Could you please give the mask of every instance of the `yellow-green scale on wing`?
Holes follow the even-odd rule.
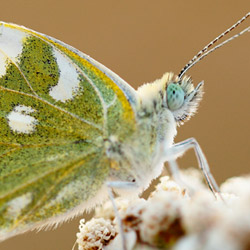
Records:
[[[136,124],[134,112],[127,98],[119,87],[101,71],[72,51],[51,39],[42,35],[15,25],[2,24],[2,32],[18,32],[25,35],[22,41],[22,49],[16,58],[7,55],[6,66],[6,73],[0,77],[0,201],[0,239],[6,237],[9,231],[24,231],[42,221],[48,221],[51,217],[55,217],[71,210],[94,196],[104,183],[110,171],[110,163],[105,153],[104,140],[115,134],[122,141],[131,133],[135,131]],[[65,92],[65,96],[61,97],[57,92],[64,89],[57,85],[65,80],[59,77],[66,75],[62,63],[68,62],[76,84],[71,89],[71,93]],[[24,117],[31,120],[29,126],[21,131],[17,124],[17,117]],[[23,207],[14,207],[18,199],[22,200]]]

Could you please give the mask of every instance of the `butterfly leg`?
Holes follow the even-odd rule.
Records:
[[[115,181],[105,183],[107,184],[109,197],[112,203],[116,217],[118,222],[119,230],[121,235],[122,247],[123,250],[128,250],[127,247],[126,239],[125,234],[123,228],[123,223],[118,211],[118,210],[113,193],[113,188],[124,189],[132,189],[137,188],[137,187],[136,183],[131,182]]]
[[[164,156],[165,156],[167,161],[171,161],[187,151],[189,149],[193,148],[195,151],[198,160],[199,166],[203,173],[205,177],[207,183],[209,187],[214,194],[218,193],[219,195],[220,191],[219,188],[210,170],[208,163],[204,154],[200,146],[196,140],[195,138],[190,138],[175,144],[171,147],[165,149]]]
[[[192,186],[186,183],[181,177],[178,165],[175,159],[172,159],[168,161],[169,167],[170,172],[173,177],[173,178],[180,186],[184,188],[188,188],[188,189],[191,194],[195,193],[195,191]]]

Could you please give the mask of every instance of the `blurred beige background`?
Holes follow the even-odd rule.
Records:
[[[247,13],[250,9],[249,0],[234,1],[230,0],[212,1],[191,0],[187,1],[152,0],[131,0],[121,1],[113,0],[99,1],[81,0],[59,1],[9,0],[0,2],[0,17],[3,21],[17,23],[57,38],[75,47],[96,59],[111,69],[123,78],[135,88],[145,82],[153,81],[167,71],[172,71],[178,74],[181,69],[201,48]],[[231,176],[250,173],[250,134],[249,130],[250,114],[249,110],[250,82],[249,74],[250,68],[250,34],[246,34],[203,60],[188,72],[196,84],[201,80],[205,80],[205,95],[200,107],[198,114],[183,126],[179,127],[176,142],[193,136],[198,140],[206,155],[215,178],[220,182]],[[64,223],[58,230],[36,233],[30,233],[13,238],[0,244],[0,250],[68,250],[72,248],[78,228],[79,218],[70,223]],[[198,165],[193,152],[191,151],[178,161],[181,168]],[[250,25],[250,19],[232,35]]]

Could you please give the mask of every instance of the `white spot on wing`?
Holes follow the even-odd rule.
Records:
[[[57,85],[51,88],[49,93],[51,97],[57,101],[65,102],[68,100],[73,99],[75,94],[76,94],[79,89],[79,84],[80,82],[78,78],[78,73],[76,69],[70,61],[62,55],[59,51],[55,50],[54,51],[54,55],[57,61],[58,66],[60,71],[60,75],[59,80]]]
[[[22,51],[24,38],[28,36],[27,35],[25,32],[12,28],[4,26],[4,24],[2,25],[0,36],[0,47],[2,52],[3,52],[14,61],[16,62],[18,61],[18,57],[21,53]]]
[[[50,162],[53,161],[62,159],[66,157],[67,157],[68,153],[66,151],[66,153],[54,155],[52,155],[46,158],[46,161]]]
[[[72,182],[67,185],[60,191],[55,200],[56,201],[61,201],[62,199],[66,199],[72,196],[72,194],[77,193],[82,185],[83,184],[79,181],[75,181],[73,182]]]
[[[30,114],[36,111],[30,107],[29,107],[22,105],[18,105],[11,111],[7,117],[10,128],[14,131],[18,133],[29,133],[34,132],[34,128],[37,123],[37,120],[33,117],[28,114]]]
[[[13,218],[15,218],[19,216],[24,208],[32,201],[32,195],[31,193],[27,193],[14,199],[8,202],[7,215]]]

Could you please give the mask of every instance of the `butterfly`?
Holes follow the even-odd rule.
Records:
[[[191,78],[183,74],[191,67],[205,56],[210,45],[206,46],[183,70],[178,76],[168,72],[161,78],[152,83],[145,84],[136,90],[110,70],[87,55],[56,39],[15,24],[0,22],[0,198],[0,241],[29,230],[58,224],[83,212],[103,202],[108,196],[108,189],[106,183],[131,183],[135,194],[142,192],[154,178],[160,175],[165,161],[172,161],[191,146],[195,149],[202,169],[212,191],[219,192],[215,181],[210,173],[206,159],[198,143],[192,138],[174,145],[174,138],[177,132],[177,127],[189,119],[196,111],[203,94],[203,82],[194,87]],[[232,29],[245,20],[249,15],[244,16]]]

